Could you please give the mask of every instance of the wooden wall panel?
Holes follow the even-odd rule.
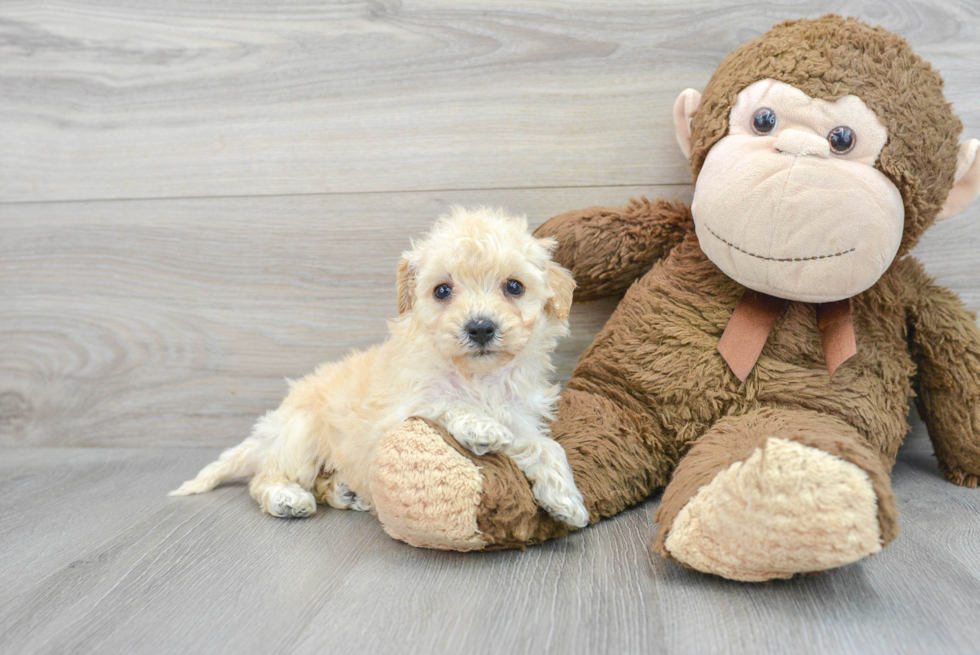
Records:
[[[960,0],[737,2],[698,0],[602,3],[511,0],[504,2],[226,2],[121,0],[59,3],[30,1],[0,6],[0,201],[251,195],[445,189],[671,184],[690,181],[672,134],[671,109],[674,98],[687,86],[701,88],[727,52],[781,20],[833,12],[859,16],[903,34],[947,76],[949,93],[971,134],[980,134],[980,5]]]
[[[565,209],[594,204],[624,204],[631,194],[690,199],[687,187],[662,187],[312,196],[26,204],[6,206],[0,265],[0,443],[23,445],[224,445],[243,437],[258,414],[278,404],[287,387],[282,378],[303,376],[317,363],[382,340],[387,333],[385,320],[397,314],[394,284],[397,257],[450,204],[497,204],[528,215],[533,225]],[[575,308],[573,336],[562,345],[557,358],[564,378],[614,306],[607,302]]]

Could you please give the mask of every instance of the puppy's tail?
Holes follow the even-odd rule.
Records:
[[[256,471],[256,452],[265,438],[276,436],[282,427],[276,412],[269,412],[256,423],[251,436],[236,446],[226,450],[220,455],[218,460],[204,467],[194,479],[186,481],[177,489],[169,493],[170,496],[183,496],[203,493],[211,490],[226,480],[254,475]]]

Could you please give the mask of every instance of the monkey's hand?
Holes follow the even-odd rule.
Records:
[[[927,279],[919,287],[916,301],[910,313],[912,351],[918,367],[919,391],[917,401],[919,412],[926,424],[941,468],[946,478],[957,485],[976,487],[980,481],[980,330],[977,326],[975,314],[966,309],[956,295]]]
[[[559,242],[553,260],[572,271],[577,285],[574,294],[575,301],[586,301],[624,294],[633,282],[649,270],[688,234],[693,232],[694,225],[687,205],[659,200],[652,203],[643,198],[631,201],[627,207],[617,208],[594,207],[570,212],[551,218],[535,230],[535,237],[554,237]]]

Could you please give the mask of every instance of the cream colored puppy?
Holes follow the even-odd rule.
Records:
[[[304,517],[315,513],[317,501],[342,509],[370,510],[369,470],[376,446],[386,432],[414,415],[444,426],[465,447],[476,454],[502,453],[511,457],[530,480],[537,503],[558,519],[581,528],[589,519],[563,450],[547,433],[559,389],[548,379],[553,370],[550,357],[559,339],[568,334],[567,318],[575,283],[568,272],[550,260],[555,241],[531,237],[525,220],[487,209],[470,211],[455,207],[450,215],[440,219],[427,236],[401,257],[397,278],[399,317],[389,323],[390,338],[365,352],[354,352],[341,362],[321,365],[314,373],[293,384],[282,406],[258,419],[250,437],[225,453],[171,495],[204,493],[229,478],[252,476],[249,489],[264,511],[279,517]]]

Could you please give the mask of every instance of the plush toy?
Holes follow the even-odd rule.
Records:
[[[955,294],[935,285],[909,252],[930,224],[964,210],[980,191],[976,139],[959,144],[961,125],[942,95],[942,79],[901,37],[850,18],[828,17],[783,23],[728,55],[701,94],[687,89],[673,111],[679,140],[696,180],[692,206],[639,200],[622,209],[593,208],[553,217],[536,232],[560,241],[555,259],[575,273],[579,301],[626,294],[573,373],[551,431],[566,451],[593,522],[612,516],[664,486],[654,550],[688,567],[738,580],[757,581],[834,568],[876,553],[897,536],[897,520],[889,473],[905,433],[908,402],[915,397],[945,476],[957,485],[976,486],[980,475],[980,331]],[[519,547],[562,535],[569,529],[536,508],[527,482],[505,457],[471,455],[429,425],[414,420],[389,433],[377,452],[371,479],[378,513],[388,534],[418,546],[464,550]]]

